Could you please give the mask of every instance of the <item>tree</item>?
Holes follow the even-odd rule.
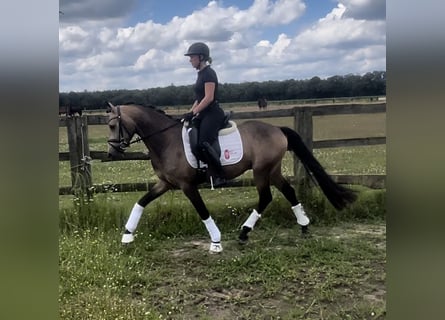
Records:
[[[382,95],[386,95],[386,71],[373,71],[362,76],[351,74],[341,76],[337,75],[325,79],[315,76],[310,79],[302,80],[291,79],[282,81],[246,82],[237,84],[231,83],[219,84],[218,90],[220,102],[236,102],[257,101],[260,96],[270,100],[278,100],[301,99]],[[165,106],[191,105],[194,99],[193,86],[176,86],[172,84],[162,88],[152,88],[141,90],[114,90],[90,92],[72,92],[59,94],[59,106],[80,106],[87,109],[93,109],[104,108],[107,101],[111,101],[115,104],[121,104],[131,102],[144,105]]]

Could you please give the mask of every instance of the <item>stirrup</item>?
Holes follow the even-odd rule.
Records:
[[[211,242],[210,247],[209,249],[210,253],[219,253],[223,251],[223,249],[220,242]]]
[[[134,241],[134,235],[131,233],[124,233],[122,237],[121,243],[126,244],[130,243]]]
[[[219,177],[212,178],[214,177],[212,176],[210,176],[211,191],[212,190],[216,189],[214,188],[222,187],[226,185],[227,185],[227,180],[223,178]]]

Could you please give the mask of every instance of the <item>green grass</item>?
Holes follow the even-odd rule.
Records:
[[[385,191],[356,187],[360,198],[352,207],[339,212],[333,209],[315,188],[300,195],[312,221],[309,237],[301,237],[299,228],[286,200],[273,188],[274,199],[251,234],[249,244],[241,247],[236,241],[240,226],[246,219],[257,200],[255,188],[203,189],[201,193],[221,231],[224,249],[221,255],[208,254],[209,237],[201,221],[189,202],[180,191],[171,191],[153,202],[146,208],[139,224],[135,242],[128,246],[121,246],[120,241],[124,223],[133,204],[142,193],[108,193],[95,195],[91,202],[81,202],[69,196],[60,197],[59,280],[59,302],[61,319],[379,319],[384,319],[386,311],[385,268],[386,259],[385,240]]]
[[[385,276],[384,223],[360,224],[344,223],[335,228],[313,227],[311,238],[300,238],[296,229],[286,228],[272,229],[258,228],[247,246],[241,247],[234,241],[236,233],[225,234],[224,251],[219,255],[211,255],[207,251],[208,240],[204,237],[175,237],[159,240],[146,233],[139,234],[136,243],[123,248],[118,241],[121,232],[112,231],[87,230],[61,235],[59,247],[60,255],[60,287],[59,302],[61,319],[328,319],[383,319],[385,312]]]
[[[111,192],[96,194],[89,200],[81,199],[70,196],[59,196],[60,217],[59,221],[62,232],[82,229],[97,229],[105,231],[117,229],[122,230],[131,209],[135,202],[145,193],[143,192],[116,193]],[[328,201],[318,188],[302,189],[297,194],[313,223],[320,224],[333,224],[345,221],[364,221],[383,220],[386,215],[386,203],[385,190],[374,190],[363,187],[353,186],[358,195],[358,201],[341,211],[337,211]],[[168,192],[148,205],[138,228],[158,237],[163,238],[170,236],[181,236],[197,234],[206,235],[196,212],[189,201],[179,189]],[[200,190],[202,197],[213,217],[218,220],[224,232],[231,232],[239,229],[257,203],[258,195],[255,188],[249,187],[238,187],[236,188],[223,188],[214,190],[206,189]],[[273,200],[264,212],[262,220],[264,224],[283,225],[295,223],[295,219],[290,210],[290,205],[281,193],[276,189],[272,187]]]
[[[359,199],[352,207],[339,212],[333,209],[315,188],[300,195],[312,221],[309,238],[302,238],[287,201],[273,188],[274,199],[250,235],[248,246],[239,246],[236,240],[240,226],[246,219],[257,200],[255,188],[247,188],[205,189],[201,191],[211,213],[221,230],[224,250],[220,255],[208,254],[209,237],[201,221],[189,202],[180,191],[171,191],[153,202],[146,208],[139,224],[135,243],[123,247],[120,242],[123,226],[134,203],[143,193],[108,193],[95,195],[90,202],[82,202],[71,196],[60,196],[59,282],[60,319],[290,319],[384,319],[386,311],[385,268],[386,259],[385,240],[385,191],[354,187],[359,193]]]
[[[314,151],[314,155],[330,174],[386,174],[386,145],[378,145],[376,146],[363,146],[344,148],[335,148],[317,149]]]

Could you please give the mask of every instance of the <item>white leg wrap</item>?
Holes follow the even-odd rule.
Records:
[[[137,203],[136,203],[133,208],[131,212],[125,227],[128,231],[133,232],[135,231],[140,219],[144,209],[145,208],[141,206]]]
[[[221,240],[221,235],[220,231],[216,225],[212,217],[210,217],[206,220],[202,220],[206,227],[206,228],[208,231],[212,242],[219,243]]]
[[[301,203],[295,206],[291,207],[297,219],[298,224],[302,226],[304,226],[308,225],[310,221],[305,212]]]
[[[254,208],[252,212],[250,215],[243,225],[242,227],[244,227],[245,226],[250,228],[253,229],[255,225],[259,218],[261,218],[261,214],[259,214]]]

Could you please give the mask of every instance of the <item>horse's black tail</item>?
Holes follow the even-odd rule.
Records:
[[[279,127],[286,136],[288,141],[288,150],[293,151],[301,161],[307,171],[313,176],[325,195],[334,207],[339,210],[343,209],[348,204],[353,202],[358,198],[354,191],[344,187],[335,182],[327,173],[318,161],[303,142],[299,134],[293,130],[287,127]]]

